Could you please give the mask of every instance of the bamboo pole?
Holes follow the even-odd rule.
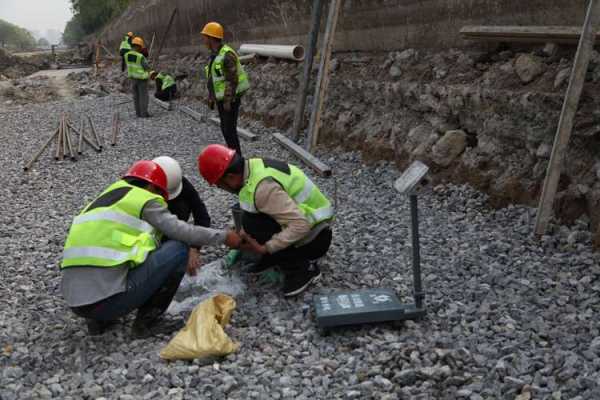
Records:
[[[117,137],[119,130],[119,114],[118,112],[113,115],[113,124],[112,129],[113,127],[112,134],[112,141],[110,145],[115,146],[117,142]]]
[[[59,129],[57,128],[54,134],[52,134],[41,148],[34,156],[24,167],[24,171],[28,171],[31,167],[33,164],[49,146],[52,141],[57,138],[59,133]]]
[[[58,129],[58,134],[56,137],[56,141],[55,160],[59,160],[60,150],[62,146],[61,142],[62,138],[62,122],[63,121],[59,120]]]
[[[572,131],[574,120],[576,114],[595,40],[595,33],[600,21],[600,0],[590,0],[580,40],[570,78],[558,125],[551,156],[548,166],[536,217],[535,232],[539,237],[544,234],[550,219],[561,173],[562,165]]]
[[[296,106],[293,124],[291,132],[292,137],[297,141],[299,139],[300,131],[304,117],[305,106],[307,97],[314,56],[317,45],[320,27],[320,23],[322,11],[322,0],[314,0],[311,17],[311,29],[309,35],[308,52],[304,61],[303,77],[298,92]]]
[[[90,116],[89,115],[87,116],[91,131],[92,131],[92,135],[93,135],[98,145],[101,149],[104,147],[103,141],[101,138],[101,136],[99,136],[96,130],[92,120]]]
[[[323,106],[329,82],[329,68],[334,39],[335,32],[340,11],[343,0],[331,0],[325,34],[322,47],[320,65],[315,94],[313,101],[313,105],[309,127],[308,137],[305,146],[308,151],[312,151],[318,142],[319,133],[322,121]]]
[[[66,126],[64,113],[61,117],[61,127],[62,125],[61,134],[61,142],[62,144],[61,149],[61,153],[59,156],[59,160],[62,161],[67,153],[67,147],[65,137],[65,132],[67,128]]]
[[[80,132],[78,134],[78,143],[77,152],[80,156],[82,154],[83,136],[84,128],[83,130],[84,125],[84,121],[82,119],[81,128],[82,128]]]
[[[76,161],[76,155],[74,151],[73,152],[73,147],[72,145],[70,132],[68,128],[67,127],[65,134],[67,136],[65,136],[71,160],[74,161]]]
[[[178,11],[177,7],[176,6],[173,10],[166,29],[161,38],[156,56],[155,57],[151,57],[153,61],[152,66],[153,69],[157,71],[160,69],[158,68],[159,62],[159,58],[167,38],[175,17]]]
[[[100,148],[88,138],[82,133],[84,132],[80,132],[69,124],[69,127],[77,134],[81,135],[84,141],[91,147],[98,152],[100,152],[103,150]]]

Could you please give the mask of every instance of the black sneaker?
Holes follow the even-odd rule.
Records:
[[[181,329],[184,325],[183,321],[180,318],[175,320],[163,318],[159,317],[153,319],[137,318],[134,321],[131,331],[131,336],[136,339],[142,339],[151,337],[160,334],[170,334],[175,331]]]
[[[311,283],[315,283],[319,281],[322,275],[320,269],[316,263],[311,263],[306,271],[291,273],[285,275],[283,288],[284,296],[287,297],[295,296],[303,292]]]
[[[89,335],[92,336],[102,335],[104,333],[112,326],[117,322],[115,321],[100,321],[92,319],[86,318],[86,323]]]

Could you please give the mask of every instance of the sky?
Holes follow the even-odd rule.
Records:
[[[43,34],[49,29],[57,30],[63,32],[66,24],[72,16],[70,0],[0,0],[0,18],[17,25],[33,31],[37,31]]]

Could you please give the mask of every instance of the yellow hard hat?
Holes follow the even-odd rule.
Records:
[[[143,49],[144,45],[144,42],[142,38],[140,37],[136,37],[132,40],[132,44],[134,45],[138,45],[142,47]]]
[[[127,35],[129,37],[133,37],[134,36],[133,32],[128,32]]]
[[[211,37],[221,39],[225,38],[224,37],[224,30],[221,24],[220,24],[216,22],[208,22],[204,27],[201,33],[202,34]]]

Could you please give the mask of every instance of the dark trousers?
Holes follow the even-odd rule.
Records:
[[[176,85],[173,85],[164,90],[157,90],[154,95],[157,99],[168,102],[169,101],[173,100],[176,96],[177,92],[177,88]]]
[[[121,70],[123,73],[126,69],[126,67],[125,54],[130,51],[128,50],[122,49],[124,50],[120,50],[121,61]]]
[[[138,308],[138,317],[143,318],[147,316],[155,317],[165,312],[173,298],[186,271],[188,255],[188,246],[181,242],[172,240],[163,244],[149,255],[143,264],[128,272],[126,291],[114,295],[95,304],[72,308],[73,312],[82,317],[102,321],[111,321],[121,317]]]
[[[133,90],[134,103],[136,115],[138,117],[148,117],[148,106],[149,100],[147,84],[147,80],[135,79],[131,79],[133,86],[132,90]]]
[[[326,254],[331,244],[332,238],[332,232],[330,228],[326,228],[319,233],[311,242],[298,247],[291,246],[273,254],[268,254],[264,255],[261,261],[261,265],[266,268],[278,265],[284,274],[299,273],[308,271],[309,262],[320,258]],[[256,239],[260,244],[264,244],[275,234],[281,231],[281,226],[272,218],[265,214],[255,214],[244,212],[242,218],[242,224],[245,232]]]
[[[239,140],[237,132],[237,122],[241,100],[238,96],[232,103],[230,111],[226,112],[224,109],[222,101],[217,101],[217,106],[220,118],[220,125],[224,139],[228,147],[235,150],[241,156],[242,154]]]

